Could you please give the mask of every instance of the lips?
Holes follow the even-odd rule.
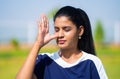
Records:
[[[59,45],[60,44],[64,44],[66,40],[58,40]]]

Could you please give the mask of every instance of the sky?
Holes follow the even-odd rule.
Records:
[[[119,11],[120,5],[120,0],[0,0],[0,37],[0,41],[4,42],[6,42],[1,40],[7,39],[11,39],[12,37],[21,38],[25,38],[26,36],[27,35],[28,37],[28,38],[32,39],[35,37],[31,37],[30,33],[25,35],[25,31],[27,30],[29,26],[32,26],[31,30],[34,27],[36,27],[36,20],[40,18],[40,14],[44,14],[43,13],[47,15],[48,13],[56,7],[61,7],[69,5],[74,7],[83,9],[88,15],[89,16],[92,27],[94,29],[96,21],[97,20],[101,20],[102,23],[104,27],[106,34],[106,40],[113,40],[113,32],[112,34],[114,27],[115,23],[120,23],[120,9]],[[33,36],[35,36],[35,32],[31,32],[33,33]],[[108,38],[110,39],[107,39]]]

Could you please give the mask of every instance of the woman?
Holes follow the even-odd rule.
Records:
[[[33,47],[26,60],[21,69],[18,73],[16,78],[19,79],[107,79],[107,75],[106,74],[103,66],[99,58],[95,56],[94,46],[92,36],[90,23],[87,15],[83,10],[79,9],[69,6],[65,6],[58,11],[54,17],[54,24],[55,34],[52,36],[49,35],[49,32],[48,21],[45,15],[43,15],[42,14],[41,19],[38,23],[38,36],[36,41]],[[56,39],[57,46],[61,49],[57,52],[52,54],[42,54],[38,55],[40,49],[52,39]]]

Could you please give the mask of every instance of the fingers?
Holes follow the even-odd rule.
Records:
[[[37,21],[38,30],[39,34],[42,28],[41,25],[41,21]]]
[[[44,27],[47,34],[49,31],[49,26],[48,28],[49,24],[47,17],[44,15],[42,15],[43,20],[44,24]]]
[[[46,33],[50,32],[49,31],[49,23],[47,17],[45,16],[46,28]]]
[[[44,15],[41,15],[41,27],[42,29],[40,30],[44,31],[46,26],[45,27]]]
[[[41,19],[37,22],[39,30],[44,31],[42,32],[48,33],[49,31],[49,29],[48,24],[49,26],[48,20],[46,16],[42,14],[41,17]]]
[[[39,31],[38,38],[42,40],[43,44],[45,44],[49,42],[51,40],[57,37],[59,35],[55,34],[51,36],[48,32],[49,32],[49,25],[48,27],[49,23],[48,25],[48,20],[46,16],[45,15],[41,15],[41,19],[37,22]]]
[[[56,32],[55,34],[51,36],[51,40],[57,38],[59,36]]]

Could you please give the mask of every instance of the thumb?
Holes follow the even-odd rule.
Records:
[[[51,40],[57,38],[58,36],[58,34],[56,33],[50,36],[52,37],[50,38]]]

